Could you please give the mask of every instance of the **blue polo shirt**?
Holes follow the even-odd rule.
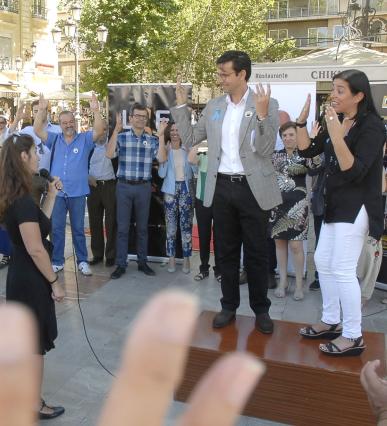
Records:
[[[69,197],[75,197],[84,196],[89,194],[88,176],[88,168],[89,156],[94,146],[92,130],[81,133],[76,133],[74,138],[71,143],[67,144],[64,139],[63,132],[59,134],[48,132],[48,137],[45,145],[52,151],[54,142],[55,142],[55,147],[50,174],[53,176],[58,176],[61,180],[63,184],[63,189]],[[64,196],[63,192],[59,192],[57,196]]]

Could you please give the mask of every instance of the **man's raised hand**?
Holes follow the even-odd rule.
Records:
[[[270,84],[267,85],[267,89],[266,91],[261,83],[256,84],[256,92],[254,96],[255,103],[256,107],[256,112],[257,116],[259,119],[263,119],[267,117],[268,113],[270,97],[271,95],[271,91]]]
[[[43,93],[41,93],[39,98],[39,102],[38,107],[39,111],[46,111],[48,108],[48,100],[44,98],[44,97]]]
[[[177,77],[176,88],[176,100],[177,106],[187,104],[188,100],[188,96],[186,88],[181,84],[181,76],[179,76]]]
[[[89,101],[90,110],[94,113],[99,111],[99,104],[98,99],[95,93],[93,92],[92,91],[92,96],[90,102]]]

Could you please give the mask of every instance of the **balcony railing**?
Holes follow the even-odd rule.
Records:
[[[47,8],[44,7],[45,4],[39,1],[35,1],[32,5],[32,15],[33,17],[46,20],[47,18]]]
[[[324,8],[304,6],[305,7],[295,7],[284,9],[278,9],[269,11],[268,20],[287,19],[293,19],[307,17],[337,15],[340,13],[339,8],[332,5]]]
[[[19,11],[19,6],[18,1],[14,0],[0,0],[0,12],[3,11],[5,11],[14,13],[18,13]]]
[[[12,58],[10,57],[4,57],[0,56],[0,71],[9,70],[13,69],[12,68]]]
[[[278,5],[268,13],[268,20],[289,19],[306,18],[324,16],[330,16],[341,15],[347,11],[346,9],[340,8],[340,2],[336,0],[331,0],[324,4],[316,4],[314,5],[309,2],[302,6],[294,6],[290,3],[289,7],[278,7]],[[387,12],[387,0],[363,0],[358,0],[359,6],[364,9],[367,1],[369,1],[370,8],[375,9],[376,13],[383,13]]]

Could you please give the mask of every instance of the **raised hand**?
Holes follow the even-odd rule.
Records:
[[[305,123],[307,120],[309,116],[311,100],[311,96],[312,95],[308,94],[306,101],[296,121],[300,123]]]
[[[18,122],[22,120],[24,116],[25,110],[25,106],[27,105],[23,102],[20,102],[20,103],[16,112],[15,117],[15,121]]]
[[[181,84],[181,76],[179,76],[177,77],[176,88],[176,100],[177,106],[187,104],[188,100],[188,96],[186,88]]]
[[[44,96],[42,92],[39,97],[39,102],[38,107],[39,111],[47,111],[48,107],[48,100],[44,98]]]
[[[117,112],[116,115],[116,121],[115,128],[114,130],[119,133],[120,132],[122,131],[123,127],[122,120],[122,116],[121,112]]]
[[[93,92],[92,91],[92,96],[90,102],[89,101],[90,110],[94,113],[99,111],[99,104],[98,99],[95,93]]]
[[[164,136],[165,132],[165,128],[166,129],[168,125],[168,121],[164,120],[162,120],[159,125],[158,134],[159,137]]]
[[[321,126],[320,126],[318,121],[314,121],[313,124],[310,134],[310,138],[312,139],[316,137],[320,131],[321,130]]]
[[[268,114],[269,104],[271,93],[271,91],[270,84],[267,85],[267,89],[266,91],[261,83],[256,84],[256,92],[254,95],[255,104],[256,108],[256,113],[259,119],[265,119]]]
[[[344,120],[343,123],[340,123],[336,112],[333,107],[327,105],[325,116],[327,128],[330,137],[333,144],[336,139],[340,138],[344,138],[348,128],[349,128],[348,124],[348,120]]]

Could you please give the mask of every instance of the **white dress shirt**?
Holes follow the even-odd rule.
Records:
[[[249,89],[247,89],[244,95],[238,104],[233,103],[229,95],[226,97],[227,107],[222,126],[221,154],[221,158],[218,172],[228,174],[245,174],[244,168],[240,159],[239,150],[239,132],[241,123],[245,109],[246,103],[249,93]]]

